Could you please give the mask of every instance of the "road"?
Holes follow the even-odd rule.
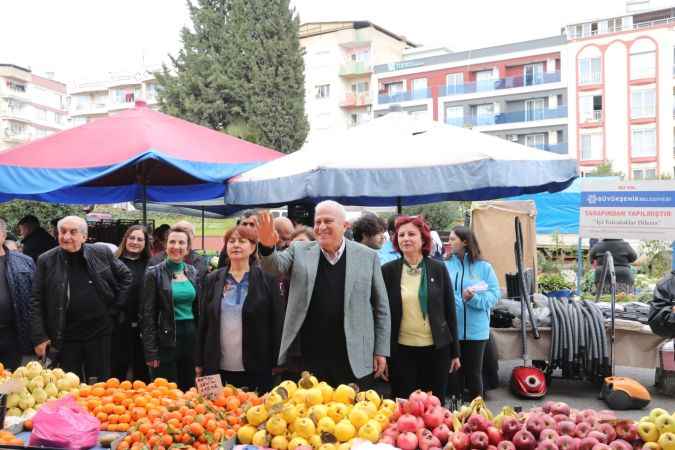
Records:
[[[523,362],[515,359],[515,361],[499,361],[500,388],[487,392],[487,403],[492,412],[496,414],[504,405],[519,405],[526,409],[537,406],[548,400],[566,402],[574,408],[581,409],[591,408],[598,410],[607,409],[607,405],[603,401],[598,399],[599,390],[591,384],[572,380],[554,379],[549,389],[549,393],[544,399],[536,401],[517,398],[509,391],[509,385],[511,370]],[[621,411],[617,413],[618,417],[627,418],[637,420],[646,415],[651,408],[660,407],[671,412],[675,412],[675,398],[657,393],[654,387],[654,369],[639,369],[624,367],[616,367],[615,375],[629,377],[638,381],[646,387],[652,395],[652,402],[643,410]]]

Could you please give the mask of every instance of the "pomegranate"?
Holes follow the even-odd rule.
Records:
[[[454,429],[453,419],[454,419],[452,412],[445,408],[443,408],[443,423],[449,427],[447,428]]]
[[[403,432],[397,437],[396,442],[396,447],[402,450],[416,450],[418,446],[418,441],[417,437],[414,433],[410,432]]]
[[[474,431],[470,437],[471,448],[480,450],[481,449],[487,449],[489,443],[489,439],[487,434],[483,431]]]
[[[454,432],[450,440],[455,450],[465,450],[469,447],[470,443],[470,439],[469,435],[461,431],[457,432]]]
[[[391,437],[395,440],[398,436],[400,432],[396,424],[390,424],[388,427],[383,430],[382,435]]]
[[[400,417],[396,423],[398,431],[402,433],[405,432],[414,432],[418,429],[417,424],[417,418],[410,414],[405,414]]]
[[[423,416],[424,423],[427,428],[432,429],[436,428],[443,423],[443,410],[440,406],[436,406],[431,409],[427,409]]]
[[[387,444],[392,446],[396,446],[396,438],[392,436],[387,435],[383,435],[385,436],[382,436],[379,442],[380,443]]]
[[[429,392],[424,402],[426,411],[427,410],[432,409],[432,408],[441,406],[441,402],[439,398],[436,396],[430,393]]]
[[[408,400],[404,405],[404,409],[405,413],[410,414],[416,416],[421,416],[424,411],[424,403],[420,401],[414,400]]]
[[[418,447],[422,450],[428,450],[432,447],[441,447],[441,443],[430,431],[425,429],[417,435],[418,439]]]
[[[533,450],[536,446],[537,442],[535,438],[532,433],[527,430],[528,429],[523,428],[515,434],[512,440],[517,450]]]
[[[441,444],[445,445],[448,441],[451,432],[449,428],[446,424],[442,423],[433,429],[432,432],[433,435],[438,438],[441,443]]]
[[[427,393],[419,389],[410,394],[409,399],[411,401],[419,401],[423,403],[425,403],[427,399],[428,395]]]

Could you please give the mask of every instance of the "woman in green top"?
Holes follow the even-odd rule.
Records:
[[[189,231],[179,227],[172,227],[168,236],[166,248],[167,258],[158,265],[150,267],[146,271],[140,309],[142,337],[146,362],[153,378],[160,377],[176,382],[181,390],[186,390],[194,385],[194,351],[198,305],[196,300],[198,295],[197,270],[184,262],[184,258],[191,252],[191,240]]]

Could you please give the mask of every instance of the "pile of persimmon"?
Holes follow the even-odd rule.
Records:
[[[121,381],[115,378],[111,378],[104,382],[97,383],[91,386],[82,386],[79,391],[79,402],[94,416],[98,418],[101,423],[101,430],[125,432],[130,430],[139,420],[146,418],[159,418],[169,411],[169,407],[184,396],[174,383],[169,382],[165,379],[159,378],[148,384],[141,381]]]
[[[23,441],[15,436],[12,432],[0,430],[0,445],[25,446]]]
[[[222,442],[235,436],[242,422],[243,410],[254,404],[260,404],[261,400],[255,394],[245,392],[231,386],[226,386],[221,395],[212,401],[204,399],[193,389],[185,393],[183,397],[174,401],[160,417],[147,417],[139,419],[136,424],[129,429],[129,433],[118,446],[116,450],[140,450],[144,449],[163,450],[178,446],[187,450],[209,450],[217,448]]]

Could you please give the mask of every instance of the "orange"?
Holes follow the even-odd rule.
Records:
[[[134,380],[132,384],[133,389],[138,390],[145,388],[146,386],[145,382],[144,382],[140,380]]]
[[[105,394],[105,389],[102,387],[95,387],[91,389],[91,394],[97,397],[103,397]]]
[[[201,436],[204,432],[204,427],[200,424],[196,422],[190,424],[190,433],[197,436]]]
[[[108,417],[108,422],[111,424],[117,424],[119,420],[119,415],[115,414],[109,414]]]
[[[134,431],[131,435],[131,439],[133,443],[139,442],[143,439],[143,435],[138,431]]]
[[[119,443],[116,448],[118,449],[116,450],[128,450],[129,448],[129,443],[125,441],[123,441]]]
[[[232,396],[227,399],[226,406],[229,411],[234,411],[239,408],[240,404],[241,406],[241,401],[236,397]]]
[[[159,377],[160,378],[154,378],[156,379],[152,382],[157,386],[162,386],[166,387],[168,384],[169,383],[167,379]]]
[[[98,418],[100,422],[106,422],[108,417],[108,415],[104,412],[98,412],[100,413],[96,414],[97,420]]]
[[[114,412],[115,408],[115,405],[111,403],[107,403],[103,405],[103,410],[106,414],[110,414]]]
[[[120,380],[116,378],[112,377],[114,378],[109,378],[105,383],[106,387],[109,388],[116,388],[120,386]]]
[[[119,388],[125,390],[131,390],[133,387],[132,382],[125,380],[120,383]]]
[[[171,435],[165,434],[163,436],[162,434],[161,440],[162,444],[167,447],[173,444],[173,439]]]
[[[122,422],[124,423],[119,423],[117,426],[117,430],[120,432],[127,432],[129,429],[130,428],[129,423],[128,423]]]
[[[124,406],[120,405],[115,405],[114,409],[114,413],[118,415],[124,414],[126,412],[126,408]]]

